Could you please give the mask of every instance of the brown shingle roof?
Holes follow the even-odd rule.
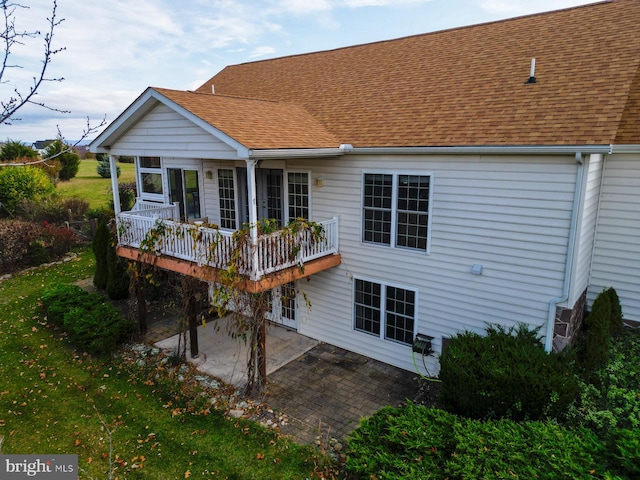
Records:
[[[249,148],[262,149],[335,147],[339,145],[336,138],[330,133],[301,106],[277,102],[173,90],[158,88],[154,88],[156,91]]]
[[[300,147],[333,142],[332,147],[344,143],[358,147],[375,146],[568,145],[627,143],[640,144],[640,0],[613,0],[590,5],[496,22],[328,51],[229,66],[197,90],[210,96],[212,83],[217,94],[287,103],[280,111],[273,103],[259,112],[253,111],[254,103],[236,115],[230,111],[225,112],[225,132],[232,136],[279,148]],[[537,84],[526,84],[531,60],[535,56]],[[210,110],[212,121],[220,121],[217,114]],[[312,131],[306,129],[311,124],[317,128]]]

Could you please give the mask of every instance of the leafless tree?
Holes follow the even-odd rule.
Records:
[[[8,125],[20,120],[16,115],[21,108],[28,104],[36,105],[49,110],[61,113],[70,113],[70,111],[49,106],[45,102],[38,99],[38,91],[44,82],[62,82],[64,77],[49,77],[47,71],[55,55],[65,50],[65,47],[55,48],[53,42],[55,30],[65,19],[58,17],[57,12],[58,7],[57,0],[52,0],[51,14],[47,19],[47,32],[36,31],[16,30],[16,16],[19,11],[30,7],[11,0],[0,0],[4,22],[1,28],[0,40],[4,45],[4,53],[0,67],[0,84],[12,85],[12,92],[7,99],[0,99],[0,124]],[[44,42],[42,54],[42,67],[33,75],[30,85],[19,85],[11,78],[11,72],[22,69],[24,66],[12,63],[11,56],[13,47],[17,45],[25,45],[27,41],[36,39],[41,37]],[[99,125],[91,126],[89,118],[80,138],[71,148],[77,145],[106,124],[106,116]],[[42,159],[33,162],[9,164],[3,162],[0,166],[11,166],[42,162],[50,159]],[[58,138],[64,138],[58,128]]]

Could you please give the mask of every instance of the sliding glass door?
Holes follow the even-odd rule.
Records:
[[[180,213],[183,220],[194,219],[201,218],[200,190],[199,186],[198,171],[173,168],[169,168],[168,172],[170,192],[170,202],[179,202]]]

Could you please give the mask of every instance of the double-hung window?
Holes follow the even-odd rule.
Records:
[[[363,224],[362,229],[364,242],[427,251],[429,247],[429,227],[430,213],[431,175],[384,173],[365,173],[363,179]]]
[[[354,310],[354,330],[369,334],[392,341],[407,345],[412,345],[416,323],[415,319],[416,305],[416,292],[413,290],[360,279],[355,279]]]
[[[138,158],[139,174],[140,196],[145,200],[155,201],[160,202],[164,201],[163,188],[163,179],[161,161],[160,157],[143,157]]]
[[[301,172],[288,172],[287,177],[287,184],[288,216],[289,222],[298,218],[309,219],[309,174]]]

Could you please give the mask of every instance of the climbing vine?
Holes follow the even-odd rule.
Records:
[[[308,248],[325,240],[325,233],[321,224],[298,218],[279,228],[275,219],[261,220],[255,225],[258,235],[258,245],[251,240],[252,225],[245,224],[231,235],[223,235],[216,225],[208,224],[194,226],[157,219],[139,243],[138,264],[145,263],[154,267],[153,258],[179,250],[183,242],[189,242],[189,251],[195,252],[195,261],[200,265],[214,266],[216,272],[203,280],[209,283],[210,311],[215,311],[219,317],[229,315],[229,334],[248,343],[246,395],[262,395],[266,387],[266,357],[265,346],[267,321],[266,316],[271,309],[274,301],[275,290],[266,290],[253,293],[245,290],[247,280],[257,281],[275,274],[274,265],[288,265],[297,268],[304,274],[304,264],[299,256],[304,246]],[[186,357],[186,333],[188,329],[193,329],[197,314],[193,302],[201,290],[202,281],[184,275],[179,286],[182,300],[180,335],[182,348],[179,354]],[[137,275],[132,275],[132,281],[143,281],[151,275],[144,270],[149,267],[137,266]],[[268,252],[270,265],[262,265],[259,251]],[[126,236],[131,234],[131,225],[122,224],[120,234]],[[309,306],[306,295],[302,295]]]

